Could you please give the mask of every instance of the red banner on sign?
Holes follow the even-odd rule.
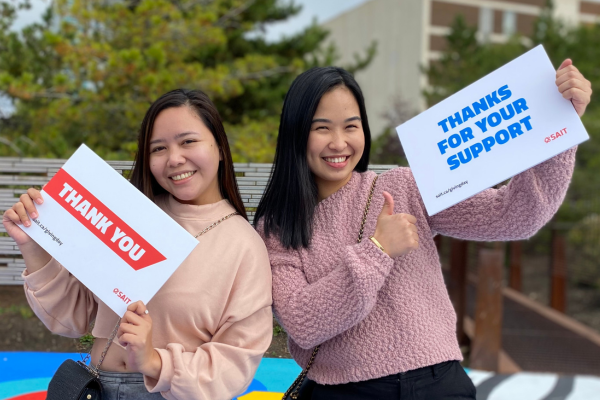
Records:
[[[139,270],[165,260],[165,257],[107,207],[69,174],[61,168],[44,188],[47,193],[76,219],[135,270]]]

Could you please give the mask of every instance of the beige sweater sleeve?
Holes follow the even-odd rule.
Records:
[[[186,349],[181,343],[170,343],[164,348],[156,349],[162,360],[161,372],[158,380],[145,376],[146,387],[151,392],[160,392],[166,399],[179,400],[189,399],[210,400],[230,399],[242,393],[250,384],[261,360],[262,356],[269,347],[272,336],[272,312],[271,277],[269,261],[265,246],[256,233],[252,241],[244,246],[242,262],[238,269],[216,332],[212,335],[212,340],[194,349]]]
[[[74,338],[78,338],[87,333],[91,321],[95,318],[98,306],[91,292],[53,258],[42,269],[29,274],[26,269],[22,275],[25,282],[24,286],[26,297],[33,311],[50,331],[59,335]]]

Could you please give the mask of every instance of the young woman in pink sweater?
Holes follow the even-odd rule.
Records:
[[[463,359],[456,339],[456,316],[446,290],[433,237],[438,234],[469,240],[501,241],[526,239],[536,233],[556,212],[565,195],[574,166],[575,149],[571,149],[514,177],[509,184],[499,189],[489,189],[434,216],[427,214],[410,169],[398,168],[382,173],[376,182],[362,242],[357,242],[366,203],[376,174],[367,170],[370,146],[370,133],[362,92],[353,77],[342,68],[329,67],[312,69],[297,77],[286,95],[282,112],[273,173],[255,216],[257,228],[267,243],[273,276],[274,313],[289,335],[289,350],[300,366],[306,367],[315,346],[321,346],[307,377],[314,383],[305,386],[300,398],[317,400],[354,399],[475,399],[475,388],[458,362]],[[556,84],[564,97],[571,100],[580,116],[590,101],[591,85],[567,59],[558,70]]]
[[[228,400],[242,393],[251,382],[260,361],[272,339],[271,278],[268,256],[264,243],[249,223],[237,186],[228,142],[218,111],[206,95],[200,91],[176,90],[164,95],[151,105],[141,125],[136,162],[130,181],[192,235],[198,235],[198,245],[147,305],[138,302],[131,305],[121,321],[117,335],[100,368],[100,379],[104,388],[104,400],[139,400],[164,398],[175,400]],[[3,225],[19,246],[27,267],[23,275],[26,295],[33,310],[51,331],[64,336],[78,338],[87,332],[93,320],[95,341],[90,360],[95,367],[119,317],[21,230],[31,225],[28,214],[37,219],[36,205],[44,202],[38,190],[30,189],[13,207],[4,214]],[[222,220],[220,224],[210,229],[211,224]]]

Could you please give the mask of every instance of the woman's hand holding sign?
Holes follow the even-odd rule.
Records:
[[[138,301],[129,305],[126,312],[121,320],[121,323],[117,333],[118,342],[127,349],[127,366],[147,376],[155,379],[159,378],[162,365],[162,361],[158,353],[152,346],[152,319],[147,311],[146,307],[142,301]]]
[[[415,217],[409,214],[394,214],[394,201],[392,195],[384,191],[383,194],[385,201],[378,219],[376,229],[373,236],[383,247],[386,254],[393,258],[407,254],[411,251],[418,248],[419,240]]]
[[[39,190],[33,188],[29,188],[26,193],[21,195],[19,201],[15,203],[12,207],[5,212],[3,216],[3,224],[7,232],[15,241],[19,246],[33,241],[24,231],[16,225],[22,225],[28,228],[32,223],[29,216],[34,219],[38,217],[38,213],[35,204],[43,204],[43,199]]]
[[[590,102],[592,93],[591,82],[585,78],[573,64],[572,60],[568,59],[563,61],[556,74],[556,84],[560,92],[564,98],[570,100],[579,116],[583,116],[587,106]]]
[[[4,212],[3,217],[3,224],[7,232],[19,247],[24,259],[29,273],[35,272],[43,267],[52,257],[17,225],[22,225],[26,227],[30,227],[32,223],[30,217],[34,219],[38,218],[38,212],[35,206],[43,203],[43,199],[39,190],[33,188],[29,188],[26,193],[20,196],[20,201],[16,202],[12,207]]]

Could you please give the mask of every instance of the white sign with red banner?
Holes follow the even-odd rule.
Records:
[[[38,206],[39,216],[25,232],[30,236],[108,306],[120,316],[124,314],[128,305],[138,300],[148,302],[190,253],[198,243],[196,239],[86,146],[82,145],[63,166],[42,190],[43,204]]]
[[[555,84],[556,72],[543,47],[538,46],[509,63],[396,128],[416,182],[429,215],[433,215],[534,166],[588,139],[588,134],[570,101],[563,98]]]

